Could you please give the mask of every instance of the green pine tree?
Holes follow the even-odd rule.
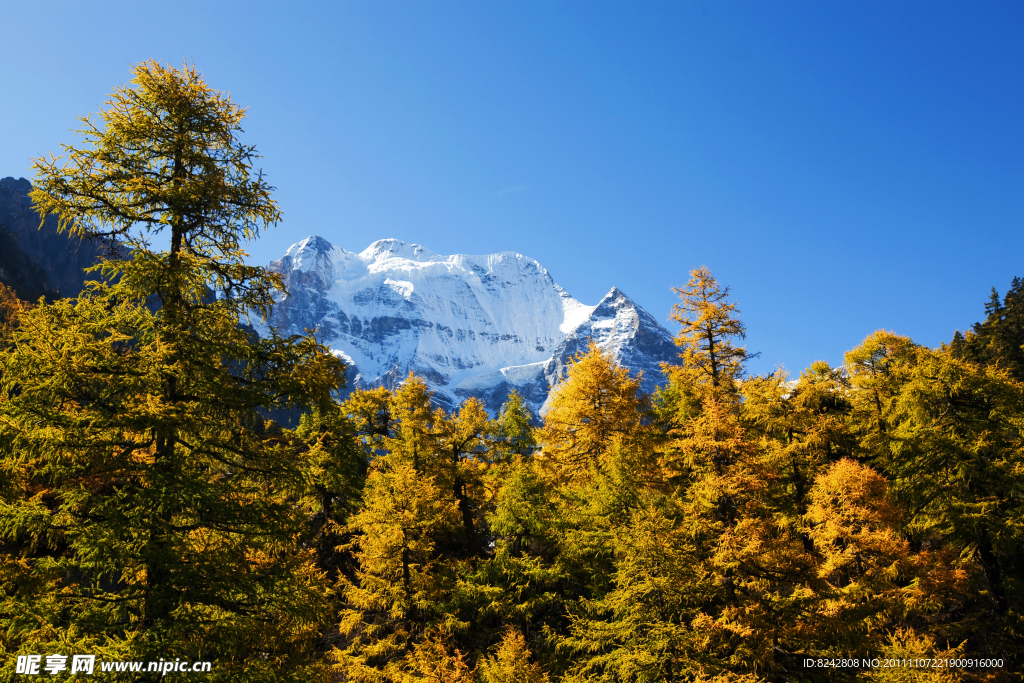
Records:
[[[26,312],[0,357],[0,465],[10,482],[0,506],[5,565],[17,567],[15,579],[0,586],[0,639],[6,652],[92,652],[104,658],[213,660],[212,680],[313,680],[327,672],[315,656],[316,645],[331,616],[331,586],[303,541],[318,502],[309,485],[310,465],[321,457],[323,447],[281,438],[260,415],[261,409],[327,407],[344,378],[342,365],[312,338],[257,338],[241,326],[250,313],[267,316],[279,278],[243,261],[242,245],[281,217],[262,174],[252,169],[256,149],[237,140],[244,111],[208,85],[193,67],[177,69],[146,61],[133,67],[131,85],[116,89],[99,115],[84,118],[78,146],[65,146],[66,157],[38,159],[34,200],[42,215],[57,214],[61,229],[77,236],[114,238],[122,247],[98,267],[103,276],[74,301],[60,300]],[[166,236],[165,250],[155,250],[151,239]]]
[[[966,335],[957,332],[951,345],[955,355],[961,358],[999,367],[1008,371],[1011,377],[1019,381],[1024,381],[1024,280],[1015,277],[1008,292],[1001,301],[997,291],[993,288],[990,299],[985,305],[986,319],[982,322],[976,323]]]
[[[496,459],[506,461],[516,457],[525,458],[533,454],[537,447],[535,432],[531,425],[532,417],[523,399],[514,389],[508,396],[500,411],[497,420],[494,446]]]

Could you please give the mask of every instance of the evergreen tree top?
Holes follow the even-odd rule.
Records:
[[[126,248],[108,257],[103,267],[105,274],[124,278],[122,293],[143,297],[159,293],[166,305],[178,297],[197,303],[208,297],[208,286],[239,302],[239,309],[254,309],[265,315],[271,302],[269,292],[282,283],[262,269],[244,265],[242,245],[279,220],[281,214],[262,171],[253,169],[257,149],[238,140],[246,110],[233,103],[228,94],[210,88],[194,65],[179,69],[150,60],[133,66],[131,84],[116,88],[98,114],[81,117],[78,145],[62,145],[64,154],[35,159],[36,183],[31,196],[41,216],[57,214],[60,230],[86,238],[110,238]],[[170,243],[167,252],[153,252],[152,237],[166,233]]]

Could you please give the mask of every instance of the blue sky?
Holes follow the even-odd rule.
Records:
[[[1024,5],[1019,3],[545,2],[116,3],[44,2],[6,4],[3,13],[5,49],[0,70],[0,176],[29,176],[30,159],[69,141],[76,116],[96,111],[113,87],[127,82],[129,64],[151,58],[177,63],[187,59],[249,111],[245,140],[258,146],[285,220],[249,249],[264,264],[305,235],[316,234],[356,252],[378,238],[395,237],[445,254],[515,250],[535,258],[575,297],[592,305],[614,285],[664,320],[690,268],[706,264],[732,291],[749,329],[748,348],[763,353],[750,368],[763,373],[781,365],[795,373],[818,358],[835,363],[871,331],[884,327],[934,346],[980,318],[991,285],[1004,292],[1014,274],[1024,276]]]

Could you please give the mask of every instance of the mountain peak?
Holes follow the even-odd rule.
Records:
[[[470,396],[478,397],[493,414],[514,388],[536,412],[547,400],[551,385],[563,377],[567,362],[592,339],[630,370],[645,370],[645,390],[653,389],[659,363],[675,356],[670,334],[616,287],[595,306],[588,306],[572,298],[537,261],[511,251],[487,255],[439,255],[419,245],[395,239],[378,240],[357,254],[332,246],[328,240],[311,236],[292,246],[284,257],[270,265],[285,278],[287,294],[281,292],[269,323],[286,335],[314,328],[318,338],[346,359],[349,389],[396,385],[411,371],[423,377],[434,392],[434,401],[451,409]]]
[[[344,253],[344,251],[336,248],[325,238],[313,235],[309,236],[290,246],[283,257],[270,263],[270,270],[292,277],[298,285],[298,280],[302,278],[303,284],[315,284],[321,288],[328,286],[333,277],[333,267],[332,263],[338,253]]]
[[[0,179],[0,191],[7,191],[26,195],[33,189],[30,181],[24,178],[5,177],[5,178]]]
[[[621,290],[616,287],[613,287],[599,302],[594,308],[591,315],[601,318],[606,317],[613,317],[623,311],[640,309],[636,303],[627,295]]]
[[[397,239],[390,238],[375,241],[359,254],[360,258],[367,261],[380,261],[390,258],[403,258],[415,261],[430,261],[437,255],[419,244],[409,244]]]
[[[613,286],[608,293],[604,296],[599,304],[611,301],[622,301],[631,304],[633,303],[629,296],[617,287]]]
[[[297,247],[301,250],[307,249],[311,249],[321,253],[325,253],[332,250],[333,246],[329,241],[322,237],[314,235],[306,238],[292,247]]]

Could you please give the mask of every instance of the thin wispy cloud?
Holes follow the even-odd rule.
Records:
[[[495,196],[502,196],[515,193],[520,192],[528,188],[528,186],[524,185],[516,185],[501,190],[497,192]]]

